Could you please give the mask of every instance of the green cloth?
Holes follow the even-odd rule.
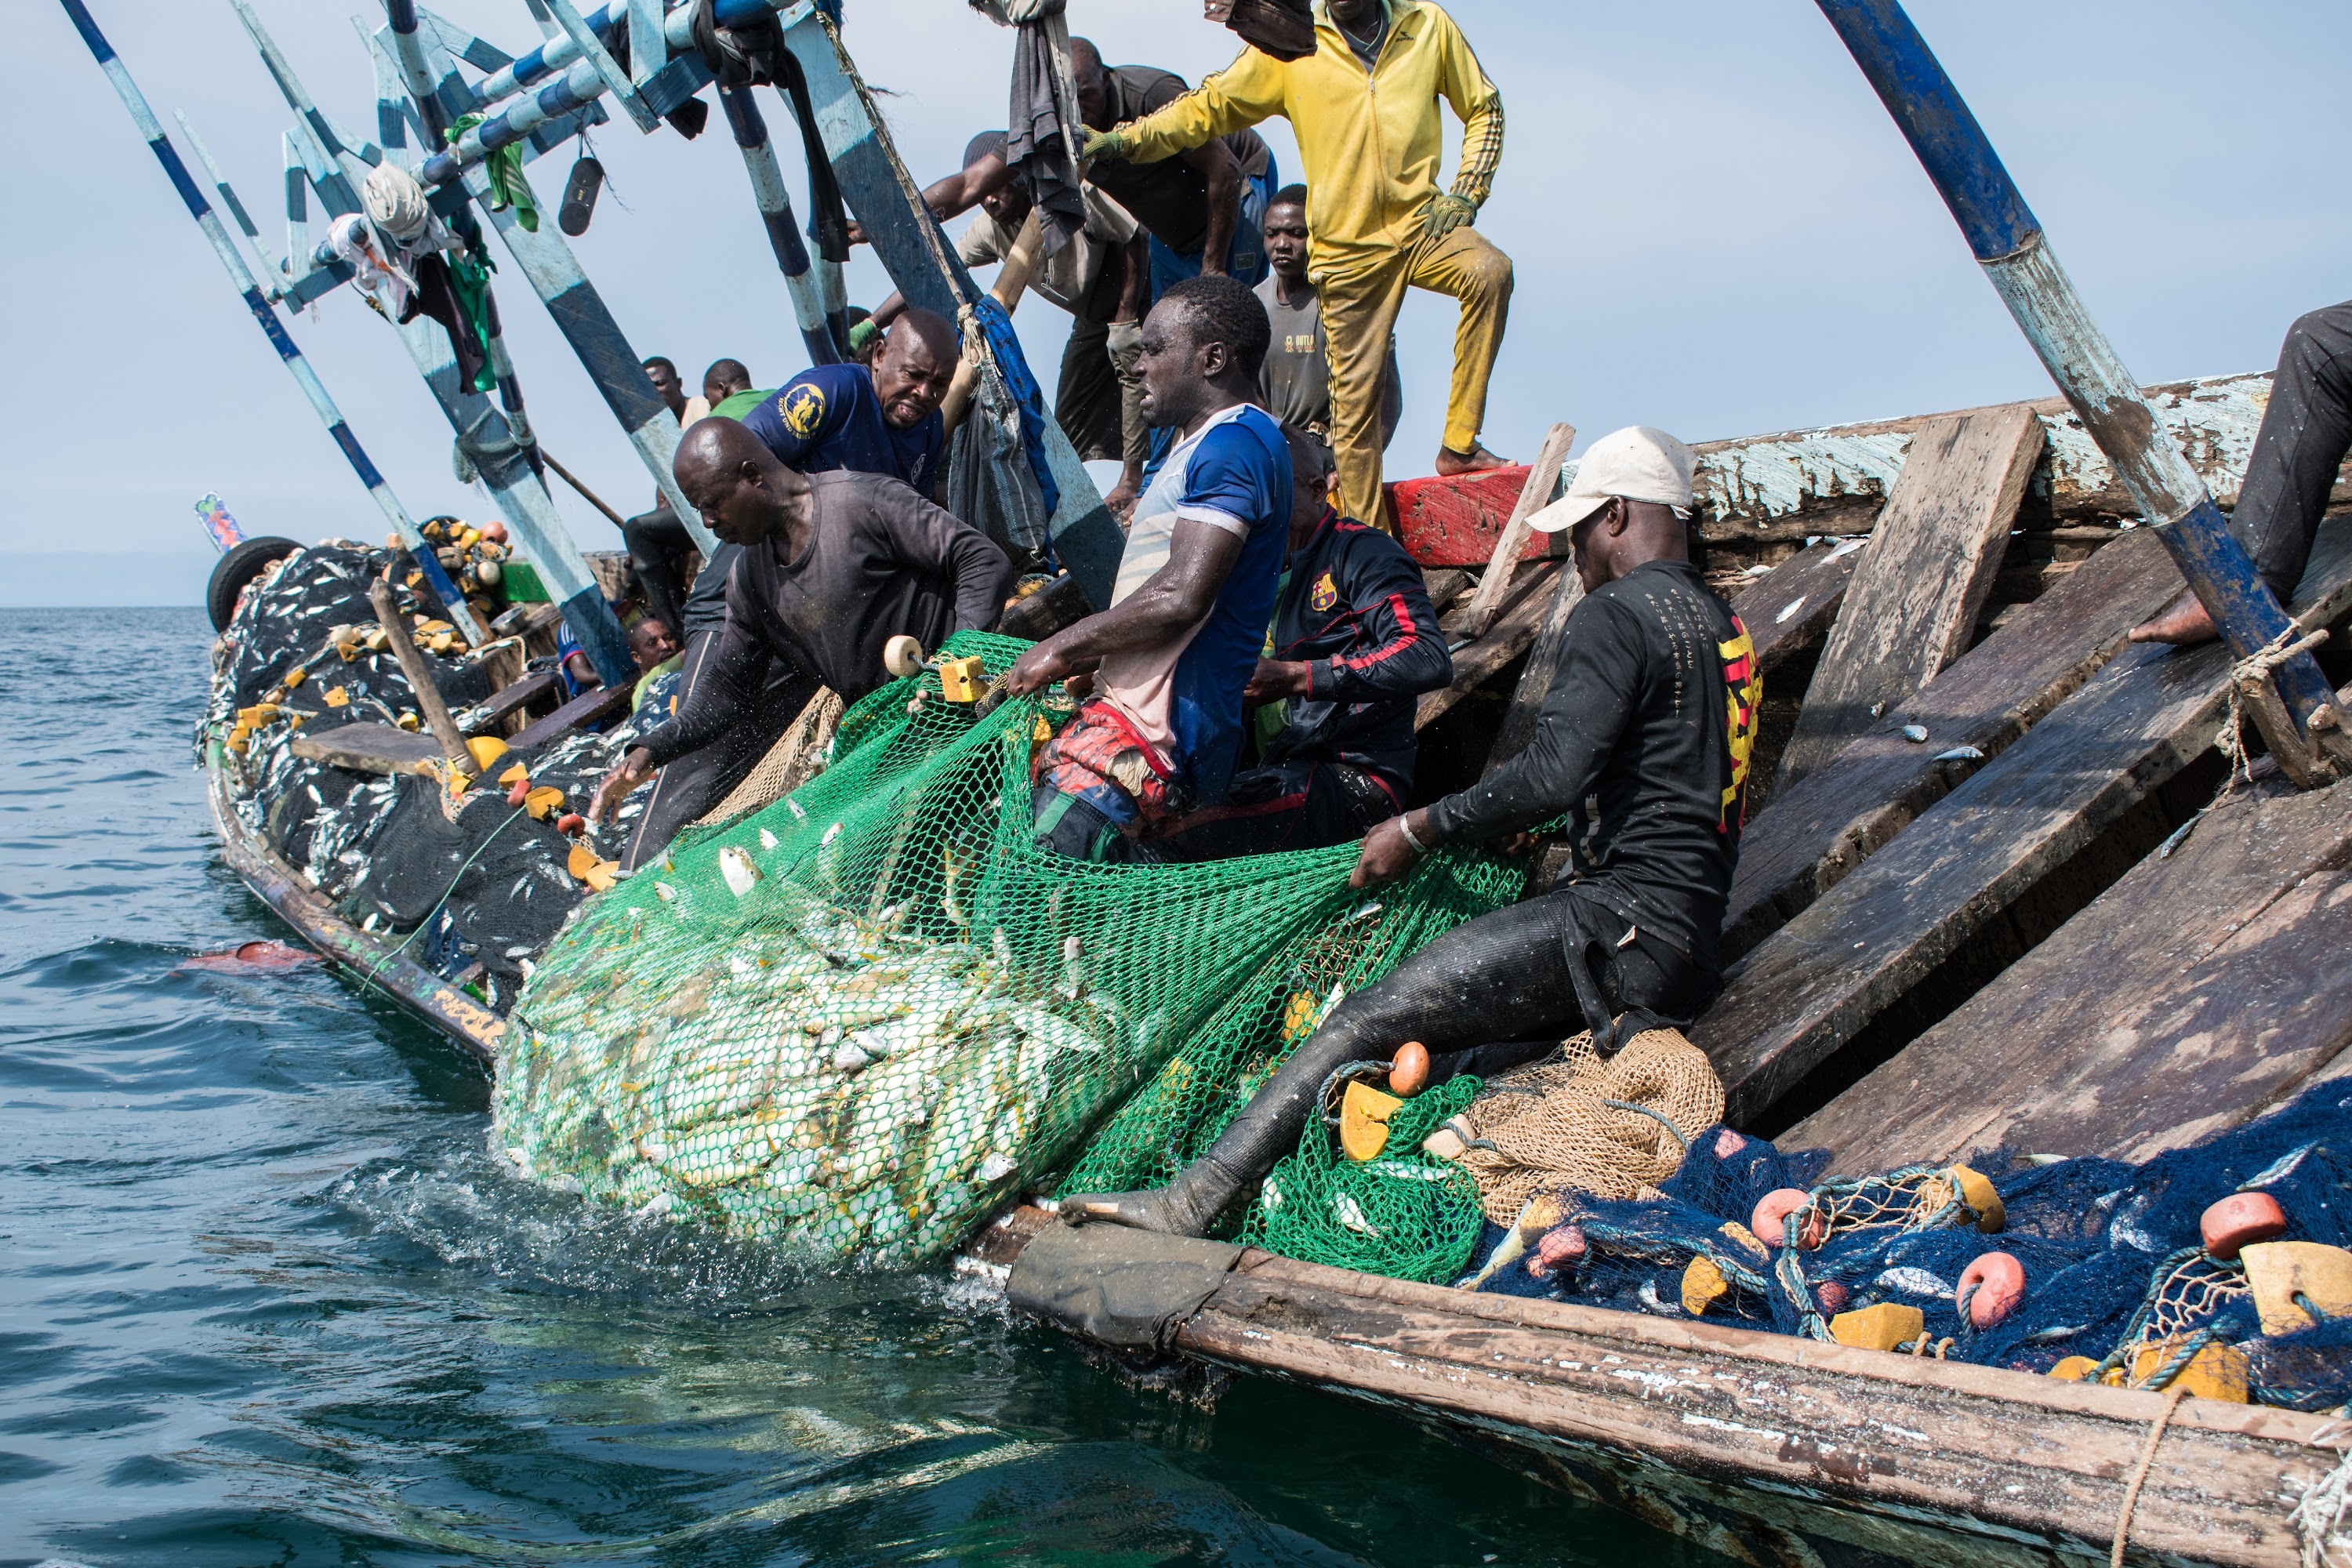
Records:
[[[462,253],[450,253],[446,263],[451,275],[452,288],[467,327],[478,344],[485,362],[473,379],[470,390],[486,393],[496,389],[496,379],[490,346],[488,279],[496,265],[478,245]]]
[[[712,407],[709,413],[715,416],[722,416],[740,420],[767,399],[774,395],[778,389],[772,388],[764,390],[747,390],[731,395]]]
[[[517,142],[488,153],[483,163],[490,186],[490,206],[493,212],[513,208],[520,226],[528,232],[537,233],[539,217],[534,196],[524,174],[521,145]],[[446,141],[454,146],[467,132],[482,123],[487,117],[478,112],[460,117],[446,132]]]

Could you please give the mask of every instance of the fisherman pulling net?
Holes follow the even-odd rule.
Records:
[[[1201,1124],[1221,1120],[1285,1046],[1281,1018],[1306,995],[1310,1017],[1451,925],[1500,906],[1517,891],[1519,869],[1462,854],[1435,857],[1411,879],[1371,900],[1348,888],[1353,847],[1197,865],[1131,866],[1071,861],[1037,842],[1030,783],[1033,752],[1072,721],[1066,699],[1009,700],[983,715],[970,700],[1029,646],[983,633],[951,637],[931,668],[874,691],[844,716],[830,768],[793,795],[730,826],[693,835],[587,910],[550,950],[518,1006],[498,1071],[497,1137],[523,1170],[597,1198],[801,1247],[823,1258],[898,1265],[938,1255],[1009,1198],[1048,1179],[1095,1125],[1181,1048],[1197,1092],[1153,1080],[1150,1126],[1122,1119],[1094,1148],[1130,1167],[1187,1145]]]

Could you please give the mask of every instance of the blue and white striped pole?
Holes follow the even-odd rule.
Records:
[[[1953,214],[1987,276],[2063,394],[2237,656],[2242,659],[2272,645],[2291,624],[2234,536],[2204,485],[2176,447],[2111,345],[2091,318],[2026,202],[1958,90],[1897,0],[1816,0],[1876,91]],[[2305,651],[2277,668],[2274,683],[2298,727],[2307,731],[2310,716],[2334,696],[2315,660]]]
[[[956,321],[961,307],[981,296],[903,163],[827,16],[804,3],[782,19],[785,42],[802,68],[824,150],[846,202],[905,300]],[[1055,553],[1097,606],[1109,602],[1125,539],[1058,422],[1047,416],[1042,432],[1047,462],[1060,490],[1060,500],[1048,525]]]
[[[283,329],[249,268],[163,130],[136,85],[81,0],[61,0],[66,11],[230,276],[248,309],[376,504],[414,553],[427,581],[471,646],[486,641],[485,631],[382,475],[357,441],[313,369]]]
[[[664,498],[708,559],[718,542],[676,484],[672,464],[681,433],[676,416],[654,391],[641,361],[560,233],[551,225],[525,230],[513,209],[492,209],[488,173],[478,165],[462,171],[459,178],[490,219],[499,237],[603,395]],[[379,63],[379,94],[404,93],[436,133],[472,109],[470,91],[437,37],[428,37],[416,25],[416,12],[403,0],[387,0],[388,26],[369,37]]]
[[[421,316],[394,329],[522,551],[530,557],[600,676],[607,683],[634,679],[635,669],[625,635],[530,460],[523,441],[529,427],[500,414],[460,375],[450,337],[436,322]],[[297,118],[289,138],[313,186],[336,215],[361,211],[359,199],[328,140],[333,133],[247,0],[231,0],[267,68]]]
[[[554,79],[528,98],[467,131],[456,145],[429,158],[416,173],[426,185],[446,184],[499,148],[515,143],[543,124],[572,111],[609,91],[609,84],[593,59],[583,58],[577,44],[568,37],[551,42],[485,80],[476,101],[482,108],[547,76]],[[647,82],[647,102],[658,112],[666,112],[710,79],[692,51],[691,6],[682,6],[665,16],[662,34],[669,48],[690,53],[669,68],[687,68],[672,91],[656,97]],[[740,26],[773,13],[806,6],[809,0],[717,0],[716,17],[720,26]],[[583,18],[586,31],[608,37],[613,24],[610,7]],[[407,4],[413,11],[413,0],[385,0],[388,10]]]
[[[814,365],[839,363],[819,284],[812,272],[810,256],[797,227],[784,179],[764,122],[749,86],[721,84],[717,90],[719,102],[742,156],[771,247],[789,289],[796,321]]]

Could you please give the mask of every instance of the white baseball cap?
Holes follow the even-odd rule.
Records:
[[[1692,504],[1694,456],[1689,447],[1670,434],[1650,426],[1628,426],[1596,440],[1580,459],[1565,495],[1537,512],[1528,521],[1533,530],[1548,532],[1563,531],[1584,520],[1612,497],[1666,505],[1686,519]]]

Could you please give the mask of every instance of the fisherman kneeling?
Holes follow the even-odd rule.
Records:
[[[1149,863],[1166,858],[1152,838],[1196,808],[1223,802],[1242,735],[1244,700],[1272,612],[1293,506],[1291,457],[1279,426],[1252,400],[1270,334],[1264,310],[1247,289],[1228,277],[1204,276],[1173,285],[1149,314],[1141,331],[1141,411],[1153,426],[1173,426],[1177,443],[1134,509],[1109,609],[1065,629],[1023,654],[1003,681],[1010,695],[1025,695],[1073,676],[1094,675],[1094,695],[1039,756],[1034,777],[1037,842],[1072,859]]]
[[[719,741],[760,696],[772,657],[781,657],[805,679],[853,703],[891,679],[884,665],[885,644],[902,633],[932,648],[954,632],[993,626],[1015,575],[1001,548],[895,478],[845,469],[805,475],[785,466],[760,437],[732,419],[698,422],[682,439],[673,468],[680,489],[719,540],[742,547],[726,581],[726,616],[677,716],[627,752],[594,795],[589,816],[597,822],[667,763]]]
[[[1234,775],[1224,804],[1187,817],[1164,842],[1169,859],[1192,861],[1322,847],[1356,840],[1402,809],[1412,787],[1417,752],[1414,721],[1417,696],[1452,682],[1452,662],[1421,570],[1395,539],[1363,523],[1341,518],[1330,503],[1331,455],[1318,438],[1286,426],[1295,477],[1286,580],[1273,623],[1272,657],[1259,659],[1244,700],[1273,706],[1260,714],[1260,764]]]
[[[1367,838],[1351,883],[1363,889],[1397,879],[1438,845],[1514,836],[1598,802],[1598,822],[1578,839],[1579,861],[1567,886],[1458,926],[1342,1004],[1254,1098],[1214,1144],[1162,1191],[1065,1198],[1061,1213],[1195,1237],[1297,1143],[1328,1074],[1349,1061],[1390,1059],[1410,1039],[1441,1058],[1496,1042],[1545,1041],[1590,1026],[1603,1056],[1612,1053],[1624,1013],[1675,1024],[1696,1016],[1720,989],[1715,952],[1736,861],[1760,689],[1748,634],[1686,557],[1692,454],[1681,442],[1653,429],[1631,428],[1603,438],[1585,456],[1567,502],[1542,514],[1544,527],[1568,526],[1586,596],[1572,611],[1542,714],[1528,749],[1472,788],[1379,826]]]

